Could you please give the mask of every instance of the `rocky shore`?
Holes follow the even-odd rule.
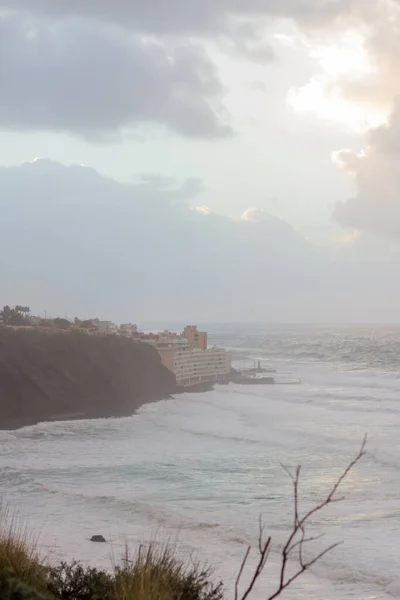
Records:
[[[142,404],[167,398],[176,391],[175,376],[163,366],[156,350],[148,344],[116,336],[89,336],[79,332],[63,333],[48,333],[32,330],[15,331],[0,326],[0,429],[13,429],[51,420],[116,417],[132,415]]]

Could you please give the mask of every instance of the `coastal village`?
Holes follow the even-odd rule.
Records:
[[[110,321],[104,321],[97,318],[82,320],[76,318],[72,321],[65,318],[43,318],[36,316],[32,316],[29,307],[17,306],[12,308],[5,306],[0,313],[0,326],[16,329],[35,329],[50,333],[64,333],[79,332],[86,335],[97,336],[122,336],[138,342],[150,344],[157,350],[165,367],[173,373],[179,386],[189,388],[210,383],[224,382],[228,380],[231,373],[231,357],[229,352],[222,348],[208,346],[208,334],[198,330],[196,325],[187,325],[181,333],[173,332],[167,330],[157,333],[139,331],[137,324],[127,323],[118,325]]]

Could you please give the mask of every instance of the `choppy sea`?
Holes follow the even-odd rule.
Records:
[[[335,542],[343,543],[294,584],[282,597],[290,599],[329,600],[400,598],[400,327],[390,326],[273,326],[253,327],[215,326],[210,341],[232,349],[235,365],[250,365],[252,359],[276,369],[282,381],[299,378],[301,382],[293,385],[259,386],[226,385],[207,393],[184,395],[146,406],[130,418],[40,424],[11,432],[0,432],[0,500],[7,504],[39,535],[42,552],[55,558],[74,558],[107,568],[123,554],[126,542],[133,547],[152,539],[176,543],[180,553],[208,561],[226,584],[228,598],[233,596],[233,583],[247,545],[257,543],[259,514],[273,542],[269,565],[254,593],[254,600],[264,599],[276,587],[280,552],[293,520],[292,484],[283,467],[302,465],[301,502],[305,509],[322,498],[340,472],[359,449],[364,433],[368,433],[367,453],[343,485],[343,501],[333,504],[312,523],[312,534],[326,534],[313,545],[316,552]],[[88,539],[96,533],[106,536],[108,544],[93,544]],[[253,556],[244,577],[250,576]]]

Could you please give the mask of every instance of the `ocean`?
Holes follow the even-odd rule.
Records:
[[[74,558],[106,569],[123,555],[126,543],[133,548],[150,540],[176,544],[180,554],[208,561],[215,569],[215,577],[224,579],[227,598],[233,598],[233,584],[247,545],[257,546],[259,515],[263,516],[266,534],[272,536],[272,549],[268,566],[252,597],[256,600],[266,599],[277,585],[280,551],[293,521],[292,483],[283,467],[292,468],[302,464],[300,503],[304,510],[322,499],[340,472],[358,452],[364,435],[368,434],[367,453],[345,481],[338,502],[331,505],[313,521],[311,535],[325,534],[312,545],[316,552],[338,541],[343,543],[292,585],[281,597],[290,599],[329,600],[400,598],[400,327],[392,326],[213,326],[210,342],[231,348],[236,366],[255,359],[277,370],[279,381],[300,380],[299,384],[268,386],[222,385],[207,393],[182,395],[143,407],[130,418],[38,424],[12,432],[0,432],[0,498],[39,536],[42,552],[53,560]],[[96,533],[106,536],[108,544],[93,544],[88,539]],[[255,558],[255,550],[243,577],[249,577]]]

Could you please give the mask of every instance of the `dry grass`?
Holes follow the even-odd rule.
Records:
[[[115,600],[221,600],[223,596],[222,584],[213,585],[209,579],[212,574],[207,566],[203,568],[197,563],[185,563],[178,557],[174,548],[170,546],[159,547],[151,545],[147,548],[142,546],[131,561],[127,550],[123,566],[115,569]]]
[[[19,580],[30,584],[38,589],[45,589],[46,585],[46,569],[40,562],[38,547],[38,539],[31,535],[27,527],[5,507],[0,507],[0,571],[8,570],[13,572],[15,576]]]
[[[86,567],[74,562],[70,565],[63,563],[58,567],[50,567],[47,561],[42,563],[38,549],[38,538],[34,538],[26,526],[8,510],[0,507],[0,575],[4,573],[20,584],[28,584],[34,592],[49,594],[54,598],[77,600],[223,600],[222,584],[214,585],[211,581],[211,573],[209,568],[203,568],[197,563],[181,559],[173,546],[160,546],[153,544],[146,548],[141,545],[131,561],[127,548],[122,566],[115,566],[113,574]]]

